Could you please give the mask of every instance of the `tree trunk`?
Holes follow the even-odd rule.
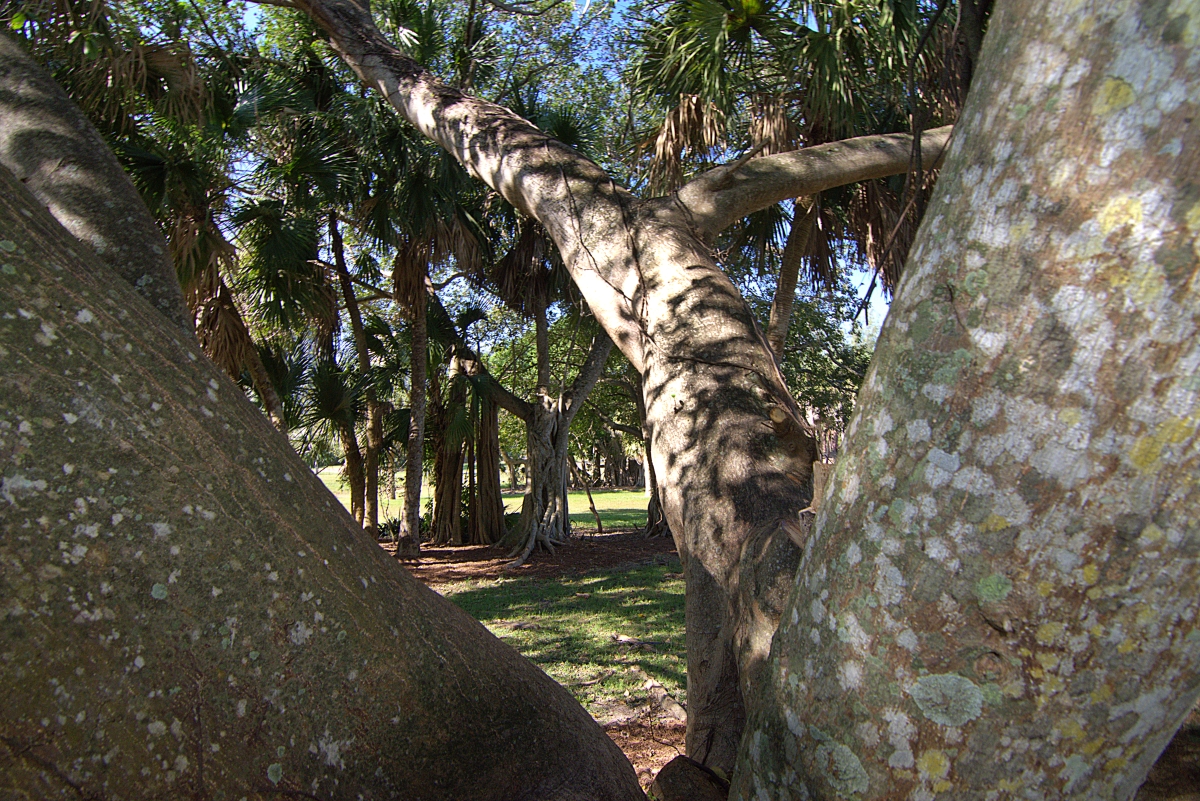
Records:
[[[1029,798],[1130,799],[1200,694],[1200,644],[1195,621],[1200,573],[1200,443],[1197,439],[1200,287],[1196,241],[1200,233],[1197,20],[1159,3],[1080,4],[1013,0],[996,10],[956,138],[897,293],[774,644],[771,673],[757,691],[733,794],[737,798],[995,798],[1000,790]]]
[[[495,544],[505,536],[504,507],[500,482],[500,458],[498,408],[494,400],[484,394],[480,401],[480,416],[476,450],[478,491],[477,510],[477,524],[471,541],[476,544]]]
[[[782,256],[779,277],[771,308],[767,333],[768,342],[777,359],[782,360],[784,345],[786,341],[800,272],[816,220],[817,204],[815,199],[797,200],[792,223]]]
[[[420,505],[424,460],[424,442],[428,373],[428,352],[427,316],[424,308],[411,309],[411,360],[410,423],[406,447],[405,490],[404,512],[402,517],[400,539],[407,542],[409,548],[418,549],[420,541]]]
[[[337,212],[331,212],[329,220],[329,229],[331,244],[344,301],[351,324],[359,371],[366,382],[364,393],[367,417],[366,441],[362,453],[364,479],[363,490],[363,516],[364,528],[372,538],[378,539],[379,475],[379,458],[383,443],[383,415],[374,386],[370,379],[371,367],[370,355],[359,306],[345,259],[343,243],[338,224]]]
[[[0,40],[0,163],[12,172],[71,234],[93,249],[99,258],[189,337],[193,334],[193,321],[185,303],[176,271],[162,233],[118,161],[82,111],[6,31]]]
[[[67,233],[7,170],[0,168],[0,349],[0,558],[5,566],[0,581],[0,796],[21,798],[260,797],[483,799],[642,799],[629,761],[568,693],[461,611],[415,581],[366,536],[235,384],[174,326]]]
[[[586,359],[571,387],[555,400],[541,394],[538,403],[532,404],[526,421],[528,442],[528,489],[523,504],[521,518],[514,536],[509,539],[514,543],[512,568],[522,564],[539,544],[552,552],[554,545],[565,543],[570,534],[567,491],[569,430],[575,416],[602,373],[614,343],[604,332],[600,332],[594,341]],[[548,380],[548,367],[543,371]]]
[[[450,418],[466,403],[466,390],[460,380],[455,380],[458,370],[457,359],[452,359],[450,371],[450,384],[449,397],[444,401],[435,401],[437,413],[434,419],[437,427],[434,476],[434,499],[431,540],[436,544],[443,545],[463,545],[463,524],[461,502],[463,479],[464,441],[448,434]]]
[[[707,242],[732,221],[781,201],[852,182],[906,172],[910,162],[912,137],[900,134],[866,137],[738,162],[703,173],[668,197],[637,200],[597,166],[505,109],[467,96],[445,86],[381,37],[365,7],[352,0],[296,0],[328,34],[345,61],[426,136],[441,144],[475,175],[545,227],[596,319],[643,377],[648,423],[663,507],[683,562],[688,591],[689,754],[702,752],[707,766],[732,771],[741,726],[739,688],[758,683],[799,551],[787,534],[798,531],[797,514],[808,505],[815,440],[791,397],[754,315],[713,259]],[[942,129],[923,134],[919,157],[936,167],[950,131]]]
[[[361,526],[364,522],[365,475],[363,458],[354,428],[349,422],[339,421],[336,425],[345,461],[343,471],[349,490],[352,516]]]

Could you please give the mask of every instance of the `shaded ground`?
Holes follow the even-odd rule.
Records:
[[[603,575],[617,577],[630,571],[632,582],[677,581],[678,561],[670,538],[646,539],[636,531],[627,530],[599,535],[588,535],[551,554],[539,554],[512,573],[505,573],[505,551],[487,546],[423,549],[420,561],[404,563],[417,579],[463,606],[505,639],[517,634],[529,641],[512,643],[524,651],[538,646],[537,637],[554,626],[545,619],[546,610],[563,609],[568,613],[572,604],[586,605],[594,592],[599,603],[603,589],[589,586],[587,592],[575,592],[577,583],[601,583]],[[649,665],[637,658],[646,647],[617,641],[610,645],[616,653],[605,656],[610,667],[601,671],[594,663],[574,677],[558,679],[580,699],[632,762],[645,789],[658,771],[684,749],[684,722],[668,713],[672,694],[662,701],[663,685],[658,683]],[[1200,712],[1193,712],[1153,769],[1137,796],[1137,801],[1200,801]],[[510,604],[501,612],[480,606],[478,596],[499,585]],[[588,694],[589,687],[603,683],[634,689],[623,694]],[[685,702],[680,686],[664,678],[669,692]],[[521,602],[531,592],[540,599],[530,604]],[[559,594],[546,582],[561,582],[563,590]],[[604,603],[618,603],[615,597],[605,596]],[[677,640],[682,643],[682,625]]]
[[[505,572],[507,550],[493,546],[423,547],[419,561],[405,563],[411,573],[425,584],[440,591],[441,586],[475,579],[520,578],[554,578],[564,576],[579,576],[593,571],[625,569],[646,564],[665,564],[675,556],[674,543],[667,537],[647,539],[635,531],[623,530],[599,535],[587,533],[568,546],[557,548],[553,554],[537,553],[516,570]],[[394,553],[394,544],[380,543],[384,548]]]
[[[506,551],[488,546],[423,548],[420,561],[403,563],[417,579],[450,598],[553,675],[582,702],[632,762],[645,789],[660,768],[684,750],[685,716],[676,699],[684,703],[682,659],[672,651],[682,651],[682,609],[675,610],[667,599],[645,597],[672,590],[681,596],[682,582],[673,542],[668,538],[645,539],[638,531],[626,530],[599,535],[587,534],[552,554],[540,553],[514,571],[506,572]],[[593,625],[596,630],[588,646],[565,644],[560,616],[580,615],[577,634],[582,638]],[[678,611],[677,632],[663,641],[643,642],[639,639],[664,629],[663,621],[653,618]],[[598,653],[586,660],[570,652],[571,648]],[[537,657],[541,651],[551,652],[552,665]],[[607,606],[613,613],[610,620],[597,613]],[[386,550],[395,550],[391,543],[381,543]],[[645,585],[644,594],[632,588]]]

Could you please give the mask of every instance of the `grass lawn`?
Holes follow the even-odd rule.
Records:
[[[605,529],[644,527],[646,522],[646,511],[648,500],[642,490],[618,490],[598,489],[591,492]],[[595,520],[590,511],[586,494],[582,492],[569,492],[568,504],[572,526],[581,530],[595,530]],[[318,476],[345,507],[349,510],[349,493],[341,474],[341,467],[334,466],[317,471]],[[400,516],[403,506],[402,498],[389,499],[385,490],[380,492],[380,521]],[[520,512],[522,500],[522,493],[503,494],[506,512]],[[422,507],[432,495],[432,488],[428,484],[422,488]],[[403,491],[403,477],[398,475],[398,491]]]
[[[643,686],[647,676],[657,681],[679,702],[686,705],[686,669],[684,635],[684,584],[677,559],[667,564],[600,572],[583,576],[539,580],[512,578],[467,582],[445,588],[445,595],[567,688],[594,715],[598,716],[620,702],[632,707],[645,701],[647,693]]]
[[[645,526],[648,499],[641,489],[592,489],[592,497],[605,529],[626,528],[640,528]],[[572,490],[568,495],[569,516],[573,527],[585,530],[596,530],[595,519],[591,513],[586,492]],[[519,493],[503,493],[506,512],[520,512],[523,496]]]

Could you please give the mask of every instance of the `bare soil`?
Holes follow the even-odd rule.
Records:
[[[587,534],[552,553],[537,552],[521,567],[505,572],[509,561],[506,550],[491,546],[422,547],[420,560],[403,562],[415,577],[436,591],[443,592],[452,585],[469,580],[493,579],[505,576],[543,579],[579,575],[599,570],[618,570],[648,564],[664,564],[677,557],[673,541],[669,537],[645,538],[638,530],[617,530],[599,535]],[[643,789],[647,789],[660,768],[684,751],[685,724],[664,717],[657,709],[647,707],[613,709],[599,721],[608,734],[633,763]],[[395,544],[384,542],[380,545],[394,554]]]
[[[504,572],[509,561],[504,550],[491,546],[423,547],[420,560],[404,563],[415,577],[437,591],[462,581],[515,576],[546,578],[579,575],[599,570],[613,570],[653,563],[663,563],[677,556],[670,537],[647,539],[637,530],[623,530],[586,536],[550,554],[538,553],[515,571]],[[601,722],[608,734],[633,763],[643,788],[647,789],[658,771],[674,757],[684,752],[684,724],[665,718],[648,706],[635,709],[613,709]],[[1159,759],[1137,797],[1138,801],[1200,801],[1200,711],[1194,711]],[[394,552],[394,544],[380,543],[386,549]]]

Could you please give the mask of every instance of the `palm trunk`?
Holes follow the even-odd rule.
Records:
[[[410,423],[406,448],[405,485],[405,499],[401,530],[401,539],[408,538],[414,548],[420,542],[420,501],[423,476],[425,419],[427,401],[428,349],[427,330],[425,308],[413,309],[411,324],[411,364]]]
[[[275,428],[287,436],[288,429],[283,405],[270,378],[258,352],[252,343],[248,343],[244,359],[246,368],[250,375],[253,387],[269,420]]]
[[[367,419],[366,443],[362,451],[364,479],[364,528],[373,538],[378,538],[379,480],[379,458],[383,443],[382,410],[374,387],[370,380],[371,362],[360,309],[345,259],[343,243],[338,224],[338,215],[334,211],[329,218],[329,229],[333,254],[343,298],[351,324],[360,374],[366,379],[365,396]]]
[[[345,460],[344,473],[348,486],[350,497],[350,511],[356,522],[363,526],[364,520],[365,479],[363,458],[353,426],[346,422],[341,422],[336,425]]]
[[[815,198],[796,201],[793,221],[781,260],[780,272],[776,292],[772,302],[767,333],[768,342],[777,359],[782,360],[793,307],[800,269],[815,225],[817,205]]]

